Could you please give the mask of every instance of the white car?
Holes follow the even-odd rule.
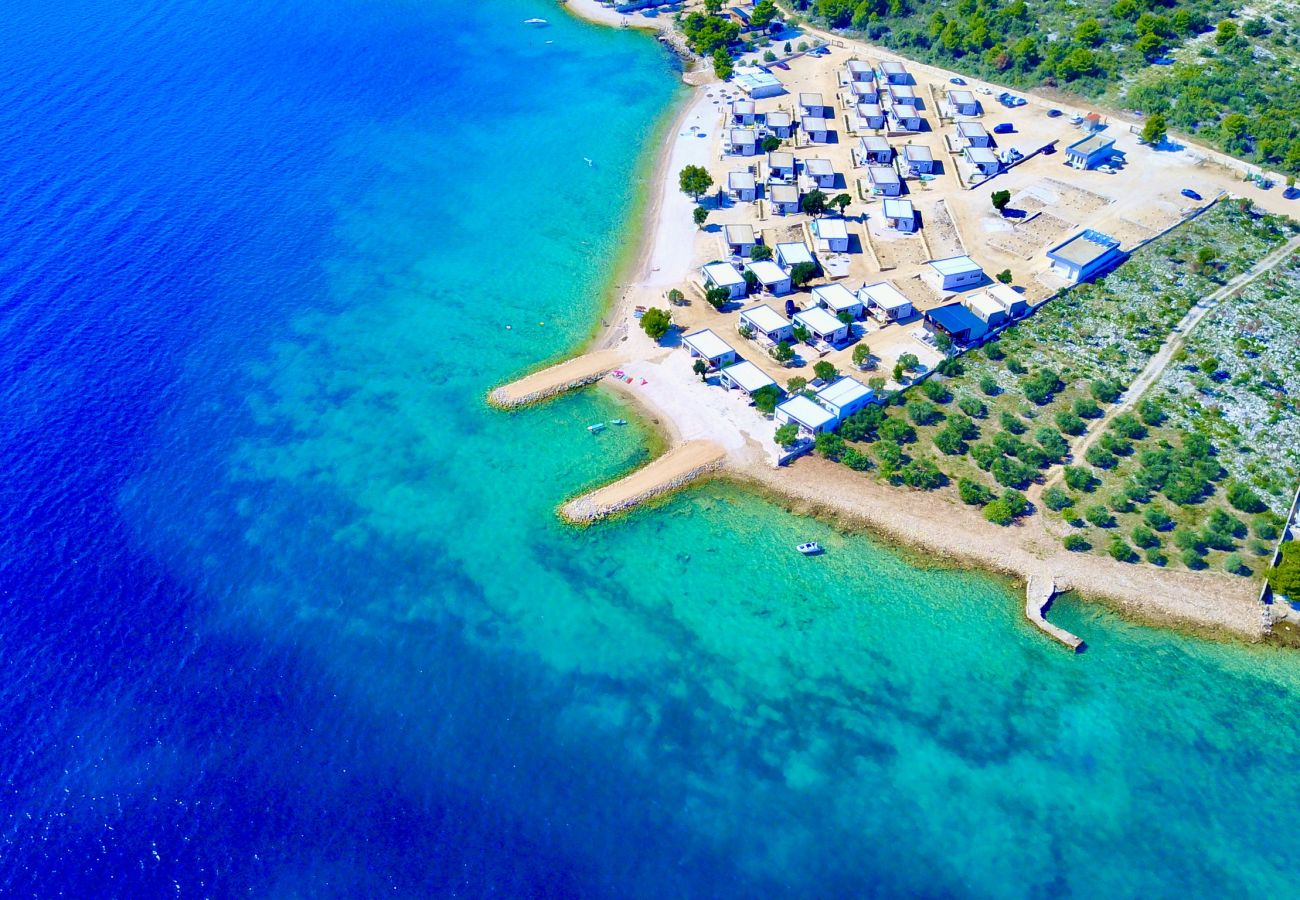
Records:
[[[1112,166],[1108,164],[1103,164],[1098,167],[1097,171],[1107,174],[1116,174],[1117,170]]]

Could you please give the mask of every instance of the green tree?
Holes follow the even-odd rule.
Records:
[[[843,216],[847,208],[852,202],[852,198],[850,194],[846,193],[840,193],[830,200],[829,206],[838,209],[840,215]]]
[[[864,343],[858,343],[854,348],[852,355],[852,360],[854,365],[860,368],[866,367],[871,358],[871,354],[869,346]]]
[[[902,367],[904,371],[908,372],[917,371],[920,367],[919,359],[914,353],[902,353],[897,359],[898,365]]]
[[[994,499],[994,494],[987,486],[968,478],[961,478],[958,482],[958,491],[960,499],[964,504],[983,506]]]
[[[1092,546],[1083,535],[1077,534],[1071,534],[1066,536],[1063,543],[1066,550],[1073,552],[1086,552]]]
[[[694,224],[698,227],[702,227],[709,217],[710,211],[702,206],[695,206],[693,210],[693,218]]]
[[[1057,511],[1064,509],[1069,506],[1073,505],[1073,498],[1058,485],[1053,485],[1045,490],[1042,495],[1043,503],[1050,509]]]
[[[827,205],[827,196],[820,190],[814,189],[804,196],[801,201],[801,209],[806,213],[815,217],[822,215],[826,211]]]
[[[1009,190],[1004,189],[995,191],[991,193],[991,202],[993,206],[997,211],[1002,212],[1009,203],[1011,199],[1011,194]]]
[[[1238,31],[1237,25],[1230,20],[1226,19],[1220,21],[1216,27],[1215,36],[1215,41],[1218,46],[1222,47],[1230,43],[1233,39],[1237,37]]]
[[[845,441],[840,435],[830,432],[821,432],[815,436],[815,449],[818,454],[832,461],[838,461],[843,455],[845,448]]]
[[[1288,541],[1281,546],[1281,557],[1277,566],[1271,569],[1268,575],[1268,582],[1274,592],[1293,600],[1300,599],[1300,542]]]
[[[773,413],[780,397],[779,389],[775,385],[767,384],[750,394],[756,409],[765,414],[769,415]]]
[[[712,63],[714,74],[720,79],[724,81],[730,78],[734,71],[734,66],[731,56],[725,47],[719,47],[712,53]]]
[[[1100,22],[1093,18],[1083,20],[1077,25],[1074,32],[1074,37],[1076,41],[1087,46],[1095,46],[1102,41],[1102,30]]]
[[[796,425],[792,423],[787,423],[780,426],[775,430],[774,437],[775,442],[781,446],[788,447],[794,444],[798,438],[798,429]]]
[[[787,392],[792,395],[797,395],[804,391],[807,384],[806,378],[799,376],[794,376],[787,380]]]
[[[837,370],[833,363],[823,360],[816,363],[813,368],[815,376],[823,382],[829,382],[837,376]]]
[[[1156,112],[1149,116],[1143,126],[1140,137],[1147,143],[1153,145],[1159,145],[1164,141],[1167,133],[1167,121],[1163,114]]]
[[[709,367],[707,363],[701,359],[696,359],[693,364],[692,369],[694,373],[700,377],[702,381],[706,380]]]
[[[762,29],[771,24],[777,16],[778,11],[772,0],[758,0],[750,14],[750,22],[753,27]]]
[[[724,287],[712,287],[706,290],[705,299],[715,310],[719,310],[729,302],[731,298],[730,291]]]
[[[815,277],[817,269],[815,263],[805,261],[798,263],[792,267],[789,273],[792,284],[798,287],[804,286]]]
[[[658,341],[665,335],[671,326],[671,315],[666,311],[652,306],[650,309],[646,310],[641,319],[641,325],[645,333],[653,340]]]
[[[755,243],[750,251],[750,259],[753,261],[760,261],[769,260],[773,257],[773,252],[772,248],[765,244],[761,244]]]
[[[679,186],[682,192],[691,196],[696,200],[711,188],[714,182],[712,177],[704,166],[688,165],[679,172]]]
[[[999,282],[1003,284],[1011,284],[1013,277],[1011,270],[1005,269],[998,273],[996,277]]]
[[[767,135],[762,139],[761,146],[764,153],[771,153],[779,149],[782,143],[781,139],[773,135]]]
[[[795,354],[791,344],[787,341],[781,341],[770,348],[769,353],[773,359],[780,363],[785,364],[793,360]]]

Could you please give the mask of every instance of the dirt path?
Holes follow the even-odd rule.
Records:
[[[1300,235],[1258,261],[1251,269],[1237,276],[1196,304],[1172,330],[1169,338],[1151,359],[1125,392],[1120,402],[1111,407],[1084,436],[1077,446],[1071,448],[1071,455],[1076,461],[1084,458],[1084,454],[1101,436],[1110,422],[1117,416],[1131,409],[1163,373],[1172,358],[1185,343],[1187,337],[1201,321],[1225,299],[1288,259],[1292,253],[1300,249]],[[1042,485],[1035,485],[1027,494],[1033,502],[1049,487],[1059,482],[1063,475],[1063,467],[1059,467]]]

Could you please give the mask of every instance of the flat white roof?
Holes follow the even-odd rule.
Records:
[[[768,112],[765,117],[766,123],[772,126],[788,126],[792,123],[793,119],[790,113],[780,110]]]
[[[835,239],[848,239],[848,232],[846,222],[840,218],[822,218],[814,220],[811,226],[813,232],[820,238],[828,240]]]
[[[777,244],[775,248],[776,253],[782,258],[787,265],[792,266],[802,262],[814,263],[813,256],[804,242],[786,242]]]
[[[1003,305],[985,293],[981,292],[970,296],[967,300],[967,307],[985,320],[996,314],[1005,314],[1006,310]]]
[[[900,309],[911,306],[912,302],[891,283],[886,281],[870,285],[866,285],[859,290],[859,296],[865,300],[869,300],[871,304],[886,310]]]
[[[756,185],[755,177],[753,173],[748,171],[734,171],[729,173],[728,180],[729,187],[734,190],[745,189],[753,189]]]
[[[732,145],[739,145],[754,144],[756,141],[756,136],[754,132],[747,129],[732,129],[730,138]]]
[[[871,389],[852,377],[844,376],[829,384],[817,391],[818,399],[841,408],[863,398],[870,398],[875,394]]]
[[[831,160],[820,158],[806,158],[804,163],[806,172],[813,175],[835,175],[835,170]]]
[[[747,263],[747,268],[752,271],[762,284],[769,285],[787,281],[789,277],[780,266],[769,259]]]
[[[749,71],[735,75],[733,81],[746,91],[751,92],[756,89],[766,88],[774,86],[780,86],[781,82],[774,76],[756,68]]]
[[[839,283],[835,283],[827,285],[819,286],[812,289],[812,293],[819,301],[824,303],[832,310],[838,312],[861,306],[861,302],[857,296]]]
[[[898,174],[892,167],[875,165],[868,167],[868,173],[871,181],[875,184],[897,184],[900,180]]]
[[[735,351],[714,332],[710,329],[704,329],[683,337],[683,342],[696,350],[702,356],[709,359],[719,358]]]
[[[744,278],[734,265],[724,262],[716,262],[704,266],[703,271],[714,284],[725,287],[730,287],[744,282]]]
[[[781,412],[812,430],[822,427],[834,421],[834,415],[814,401],[800,394],[795,396],[781,404],[778,408]]]
[[[878,91],[873,82],[859,81],[855,81],[851,82],[850,89],[854,94],[859,95],[878,94]]]
[[[736,99],[732,103],[733,112],[737,114],[753,114],[755,110],[755,103],[751,100]]]
[[[907,71],[904,63],[893,61],[882,61],[880,64],[880,70],[890,74],[901,74]]]
[[[724,226],[725,238],[728,244],[751,244],[756,243],[756,239],[754,230],[752,226],[745,224],[731,224]]]
[[[891,198],[886,198],[883,205],[884,216],[887,218],[914,218],[915,214],[913,206],[910,200]]]
[[[969,121],[959,121],[956,126],[958,134],[964,137],[968,137],[987,136],[987,130],[981,123]]]
[[[849,72],[860,73],[871,73],[872,70],[870,65],[864,61],[853,59],[846,62],[846,67]]]
[[[883,115],[881,107],[878,103],[860,103],[858,106],[858,114],[863,117],[878,117]]]
[[[795,162],[794,155],[789,152],[782,151],[769,153],[769,165],[773,168],[793,168]]]
[[[915,97],[915,92],[912,86],[908,85],[890,84],[889,89],[891,96],[902,98]]]
[[[976,163],[991,162],[997,162],[997,158],[996,154],[991,148],[979,147],[966,147],[964,152],[969,160]]]
[[[752,393],[757,390],[768,385],[776,385],[775,381],[752,362],[744,361],[725,367],[726,376],[748,393]]]
[[[822,94],[813,92],[801,92],[799,95],[799,102],[800,106],[807,107],[813,106],[822,107]]]
[[[817,116],[808,116],[803,118],[802,123],[805,131],[825,131],[829,130],[825,118]]]
[[[766,304],[761,304],[741,312],[740,317],[749,322],[757,329],[766,333],[775,332],[792,324],[784,316]]]
[[[883,150],[889,150],[891,145],[885,137],[877,135],[868,135],[860,138],[860,144],[863,149],[869,152],[875,152]]]
[[[936,271],[943,275],[952,275],[976,271],[982,272],[982,268],[967,255],[961,255],[943,259],[929,261],[929,265]]]
[[[948,95],[950,102],[960,105],[973,104],[975,100],[974,94],[968,90],[949,90]]]
[[[1010,286],[1002,283],[994,283],[985,292],[1009,310],[1012,306],[1020,304],[1027,304],[1027,300]]]
[[[768,194],[769,198],[774,202],[781,203],[799,203],[799,192],[797,186],[792,184],[774,184],[769,187]]]
[[[933,154],[931,150],[928,146],[920,144],[907,144],[902,148],[902,152],[905,159],[909,160],[933,160]]]
[[[820,307],[815,307],[795,314],[794,321],[805,326],[811,331],[820,335],[829,334],[846,327],[837,317]]]

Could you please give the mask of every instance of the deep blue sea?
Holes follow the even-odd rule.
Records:
[[[862,535],[841,535],[726,485],[707,486],[597,529],[568,529],[553,514],[562,499],[645,460],[653,442],[642,424],[589,436],[585,423],[630,412],[597,390],[510,415],[485,408],[488,388],[585,340],[628,234],[657,130],[679,92],[671,60],[646,36],[577,23],[548,0],[18,2],[0,14],[0,491],[0,895],[24,897],[411,897],[1284,896],[1295,892],[1288,845],[1299,821],[1300,665],[1293,654],[1201,642],[1129,624],[1094,606],[1063,600],[1053,613],[1092,647],[1071,658],[1022,623],[1013,587],[976,574],[927,568]],[[815,563],[784,550],[811,538],[832,551]]]

